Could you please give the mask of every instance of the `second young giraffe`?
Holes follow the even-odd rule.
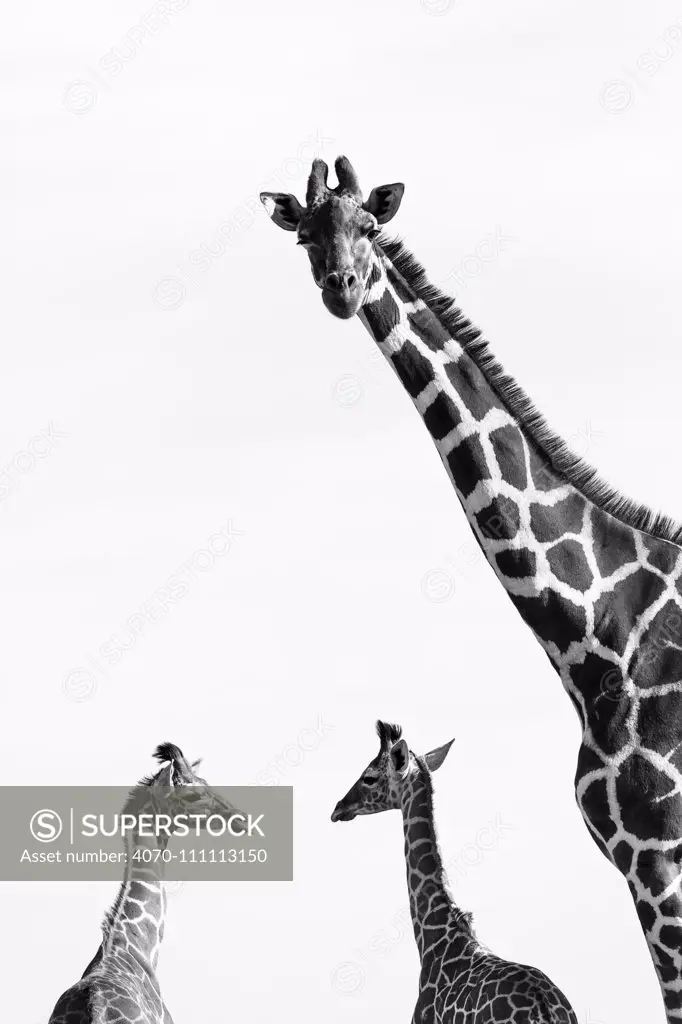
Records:
[[[421,964],[418,997],[412,1024],[578,1024],[574,1013],[564,994],[539,969],[500,959],[481,945],[473,930],[471,917],[456,905],[449,890],[436,835],[431,774],[442,765],[453,741],[421,757],[410,751],[399,727],[379,721],[377,727],[381,749],[333,812],[332,821],[348,821],[357,816],[398,808],[402,814],[410,910]]]
[[[358,315],[408,393],[431,436],[477,540],[499,581],[553,664],[581,719],[582,733],[575,783],[578,805],[596,843],[626,878],[659,978],[669,1023],[682,1020],[682,527],[612,490],[551,431],[523,391],[496,361],[478,330],[463,316],[452,298],[429,284],[425,272],[405,247],[380,231],[397,213],[405,187],[399,183],[375,187],[364,201],[354,169],[344,156],[336,159],[337,188],[329,188],[325,162],[314,161],[304,207],[289,193],[264,193],[261,197],[274,223],[298,236],[327,309],[342,320]]]
[[[126,874],[115,900],[102,925],[103,936],[99,949],[79,980],[60,997],[49,1019],[49,1024],[173,1024],[172,1018],[163,1001],[156,972],[161,943],[164,935],[167,898],[160,872],[163,860],[151,858],[152,867],[145,870],[143,859],[132,856],[138,851],[164,849],[168,841],[165,837],[149,837],[128,833]],[[158,746],[153,756],[163,765],[154,775],[144,778],[130,794],[125,811],[138,814],[152,812],[157,805],[167,812],[169,787],[177,787],[185,802],[191,799],[192,813],[208,816],[215,815],[226,819],[239,812],[207,787],[206,781],[194,772],[200,761],[190,764],[176,745],[167,743]]]

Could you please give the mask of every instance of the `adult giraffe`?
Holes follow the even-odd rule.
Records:
[[[379,231],[398,211],[404,189],[402,183],[376,187],[364,202],[355,172],[346,157],[336,159],[337,188],[328,188],[326,163],[314,160],[303,208],[292,194],[264,193],[260,197],[275,224],[298,235],[327,309],[342,320],[358,315],[399,377],[430,432],[476,537],[500,582],[545,650],[579,713],[583,731],[575,782],[577,802],[596,842],[627,879],[659,978],[669,1022],[682,1022],[682,714],[682,527],[623,496],[608,486],[551,431],[522,390],[493,357],[481,336],[450,298],[429,283],[424,270],[404,247]]]

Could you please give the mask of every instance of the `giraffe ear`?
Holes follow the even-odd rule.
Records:
[[[425,755],[424,760],[430,772],[436,771],[443,763],[454,741],[454,739],[440,747],[436,748]]]
[[[301,217],[305,210],[292,194],[264,192],[260,194],[260,199],[274,223],[284,230],[293,231],[297,229]]]
[[[401,738],[393,746],[390,751],[390,755],[391,761],[396,771],[400,775],[404,775],[407,771],[409,763],[409,749],[405,739]]]
[[[396,215],[401,203],[405,186],[401,182],[377,187],[373,189],[363,207],[366,211],[374,215],[379,224],[387,223]]]

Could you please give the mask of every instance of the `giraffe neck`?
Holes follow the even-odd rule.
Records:
[[[613,648],[608,631],[628,634],[642,609],[627,594],[619,604],[608,595],[606,613],[596,602],[599,586],[610,572],[633,575],[645,562],[652,547],[672,549],[673,545],[664,538],[669,525],[600,483],[595,473],[554,437],[514,381],[504,375],[475,329],[455,308],[452,300],[429,285],[423,271],[398,243],[383,240],[375,249],[366,298],[359,316],[406,389],[432,437],[481,549],[521,615],[535,634],[558,671],[579,660],[597,641]]]
[[[432,786],[429,771],[417,757],[411,764],[411,773],[403,788],[401,796],[409,902],[415,937],[422,966],[432,950],[442,955],[442,941],[446,936],[450,952],[456,956],[459,943],[461,957],[470,952],[472,944],[476,941],[470,925],[470,916],[459,909],[450,894],[435,829]]]
[[[118,893],[105,918],[103,926],[104,937],[100,949],[86,970],[86,974],[95,969],[98,963],[109,955],[125,952],[139,962],[155,971],[164,934],[167,899],[163,884],[163,861],[154,861],[154,855],[159,849],[156,838],[135,836],[126,838],[126,871]],[[141,858],[145,851],[150,851],[152,859],[147,865]]]

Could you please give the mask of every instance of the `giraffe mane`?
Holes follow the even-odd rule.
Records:
[[[602,510],[634,529],[678,546],[682,544],[682,525],[674,519],[624,495],[605,481],[589,463],[572,452],[564,440],[554,432],[525,392],[492,353],[480,330],[467,319],[456,304],[455,298],[442,291],[430,282],[425,270],[399,238],[389,238],[381,234],[374,243],[383,251],[406,281],[437,317],[443,326],[471,357],[514,417],[523,424],[532,440],[554,470],[572,484],[589,500]]]
[[[107,952],[107,940],[110,938],[111,932],[116,922],[126,894],[126,888],[125,883],[120,886],[113,903],[110,908],[106,910],[101,923],[101,928],[103,935],[103,952]]]
[[[472,938],[476,938],[473,926],[473,916],[471,912],[462,910],[457,904],[452,896],[446,871],[444,867],[439,871],[439,879],[448,897],[452,914],[455,916],[458,928],[468,933]],[[422,756],[413,755],[418,766],[420,774],[420,779],[428,793],[429,800],[433,807],[433,784],[432,775]],[[429,823],[432,839],[436,847],[440,850],[434,813],[432,815]]]

